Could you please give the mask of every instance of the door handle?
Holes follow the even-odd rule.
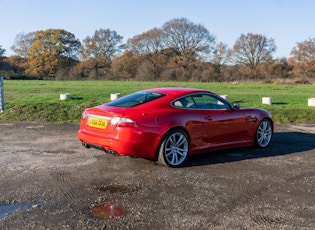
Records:
[[[212,120],[213,119],[212,116],[206,116],[205,119],[208,120]]]

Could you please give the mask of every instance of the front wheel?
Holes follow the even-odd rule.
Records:
[[[256,131],[255,136],[255,145],[260,148],[264,148],[268,146],[270,144],[273,134],[273,127],[271,121],[267,119],[263,119],[260,123]]]
[[[165,136],[160,146],[159,152],[158,155],[158,162],[159,164],[171,167],[179,167],[183,164],[186,159],[188,154],[189,144],[189,139],[187,135],[184,131],[178,130],[173,130]]]

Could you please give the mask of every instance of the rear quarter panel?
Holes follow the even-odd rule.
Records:
[[[172,109],[159,111],[159,112],[156,117],[156,122],[159,127],[159,131],[162,135],[160,139],[160,141],[162,140],[164,135],[168,132],[173,129],[181,129],[185,131],[188,135],[190,139],[190,146],[202,146],[203,144],[201,140],[196,136],[200,136],[200,130],[201,129],[197,130],[194,128],[198,126],[202,127],[201,118],[202,120],[202,115],[197,113],[193,113],[190,111],[185,109],[175,108],[170,108]]]

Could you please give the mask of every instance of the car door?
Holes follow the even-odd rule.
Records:
[[[246,134],[245,129],[245,119],[244,115],[242,111],[238,109],[232,109],[229,103],[217,95],[205,93],[198,93],[200,94],[191,95],[191,97],[194,102],[194,109],[199,115],[200,122],[197,128],[194,132],[202,141],[206,146],[204,147],[209,148],[217,146],[219,147],[233,142],[238,141],[244,138]]]

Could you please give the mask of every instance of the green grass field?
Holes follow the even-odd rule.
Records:
[[[228,95],[229,101],[234,101],[238,102],[245,107],[257,107],[266,109],[272,113],[276,122],[289,123],[315,123],[315,107],[308,107],[308,98],[315,98],[315,85],[292,85],[278,84],[244,83],[237,84],[225,83],[178,82],[145,82],[123,81],[26,81],[4,80],[5,104],[5,111],[0,114],[0,121],[34,121],[64,123],[71,122],[79,122],[81,114],[85,108],[102,104],[109,101],[111,93],[120,93],[122,96],[146,88],[171,86],[200,88],[214,92],[220,95]],[[262,97],[272,97],[272,105],[262,105]],[[62,93],[69,93],[71,98],[64,101],[59,100]]]

